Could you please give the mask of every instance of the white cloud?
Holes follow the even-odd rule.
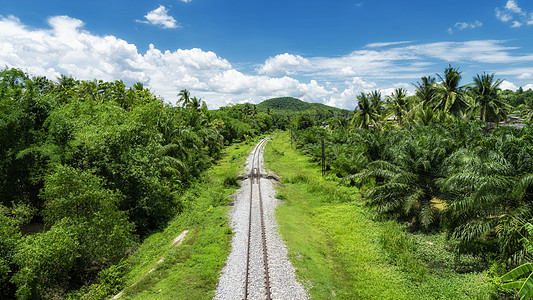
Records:
[[[323,101],[332,93],[314,80],[304,82],[285,76],[278,78],[267,76],[248,75],[238,71],[225,59],[218,56],[213,52],[196,48],[190,49],[179,49],[175,51],[161,51],[151,44],[145,54],[139,52],[136,46],[113,36],[97,36],[83,30],[83,21],[63,16],[48,19],[49,29],[29,29],[16,17],[0,18],[0,65],[19,68],[34,75],[45,75],[52,79],[62,74],[84,80],[92,80],[96,78],[106,80],[123,80],[128,86],[139,80],[170,103],[177,99],[177,92],[185,88],[190,90],[195,96],[203,98],[212,108],[246,99],[255,102],[274,96],[292,96],[311,101]],[[300,56],[281,55],[280,58],[288,58],[285,63],[290,66],[299,62],[305,64],[305,60]]]
[[[513,19],[513,17],[510,13],[506,12],[503,10],[499,8],[496,8],[495,10],[496,14],[496,18],[501,21],[503,22],[507,22]]]
[[[368,44],[364,47],[369,48],[378,48],[392,46],[403,44],[408,44],[413,42],[410,41],[401,41],[397,42],[390,42],[372,43]]]
[[[138,21],[140,22],[147,23],[165,28],[165,29],[178,28],[177,22],[173,17],[168,15],[168,9],[165,8],[165,6],[161,5],[160,6],[152,11],[148,12],[145,16],[146,21]],[[188,1],[183,1],[186,2]]]
[[[533,84],[528,84],[524,86],[523,89],[524,91],[529,90],[533,90]]]
[[[510,90],[515,91],[519,88],[516,85],[506,80],[505,80],[501,83],[500,88],[503,90]]]
[[[483,23],[477,20],[476,21],[472,23],[464,22],[458,22],[453,26],[456,28],[460,30],[471,29],[478,28],[476,27],[480,27],[484,24]]]
[[[519,14],[523,14],[522,10],[517,4],[514,0],[508,0],[508,2],[506,4],[505,8],[511,12]]]
[[[284,53],[285,54],[276,55],[275,57],[271,57],[266,60],[264,65],[263,65],[257,70],[259,74],[275,75],[284,74],[293,74],[302,67],[309,66],[310,64],[309,60],[306,59],[299,55],[295,55]]]
[[[512,21],[511,28],[516,28],[520,27],[524,24],[533,25],[533,12],[525,12],[518,4],[515,0],[508,0],[505,6],[501,8],[496,8],[495,11],[497,19],[503,22],[507,22]]]
[[[179,0],[185,3],[189,3],[193,0]]]
[[[528,72],[525,72],[517,76],[518,79],[533,79],[533,74]]]
[[[0,17],[0,66],[16,67],[34,75],[43,75],[53,79],[62,74],[84,80],[123,80],[128,86],[139,81],[169,102],[175,102],[179,90],[186,88],[195,96],[203,98],[211,108],[246,100],[255,103],[271,97],[282,96],[293,96],[307,101],[327,103],[340,107],[353,109],[358,93],[380,90],[385,94],[399,87],[412,89],[409,83],[442,70],[449,63],[478,65],[483,67],[483,63],[500,64],[509,69],[494,71],[498,76],[511,75],[516,84],[529,84],[532,74],[533,55],[522,50],[517,54],[519,48],[506,46],[506,41],[491,40],[460,42],[444,42],[421,44],[409,42],[375,43],[342,56],[334,57],[307,57],[285,53],[267,59],[264,64],[248,73],[243,72],[215,53],[197,48],[171,51],[158,49],[152,44],[145,53],[140,53],[135,45],[113,36],[97,36],[85,30],[82,21],[64,15],[48,18],[49,28],[39,29],[27,27],[16,17]]]

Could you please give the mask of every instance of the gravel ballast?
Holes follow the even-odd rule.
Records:
[[[260,150],[259,158],[262,176],[260,180],[263,208],[268,261],[271,299],[308,299],[308,296],[302,284],[297,280],[294,268],[287,257],[287,249],[278,233],[275,217],[275,208],[282,202],[275,198],[275,188],[271,181],[265,177],[266,172],[263,166],[263,154]],[[237,192],[234,203],[229,213],[231,224],[234,234],[232,241],[232,250],[227,259],[226,264],[220,276],[214,299],[245,299],[245,286],[248,242],[250,199],[250,177],[241,182],[241,187]],[[266,299],[265,282],[265,275],[262,240],[261,234],[258,184],[254,184],[252,190],[252,202],[250,254],[248,285],[248,299]],[[245,172],[249,175],[253,157],[253,151],[247,161]]]

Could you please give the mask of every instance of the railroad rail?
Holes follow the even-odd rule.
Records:
[[[249,175],[250,183],[249,211],[248,236],[247,254],[245,286],[244,287],[244,299],[247,300],[250,292],[249,289],[250,267],[250,258],[252,234],[252,219],[254,199],[253,198],[254,184],[256,185],[258,193],[258,202],[259,208],[261,235],[263,257],[265,284],[265,292],[267,300],[271,300],[270,282],[268,266],[268,259],[265,228],[264,222],[263,203],[261,193],[261,166],[260,161],[261,155],[260,155],[264,145],[269,139],[265,138],[258,143],[254,149],[250,171]]]

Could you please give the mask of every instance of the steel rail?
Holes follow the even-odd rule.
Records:
[[[260,181],[261,177],[260,154],[263,146],[269,138],[265,138],[258,143],[254,149],[249,177],[250,181],[250,195],[249,216],[248,237],[247,254],[246,271],[244,293],[244,299],[247,300],[248,296],[249,271],[250,267],[250,248],[252,232],[252,215],[253,191],[254,179],[257,184],[259,200],[260,217],[263,254],[263,261],[265,272],[265,283],[266,299],[271,300],[270,283],[268,264],[268,260],[266,240],[266,235],[264,221],[263,203],[262,198]]]

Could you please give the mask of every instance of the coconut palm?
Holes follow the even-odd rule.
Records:
[[[394,91],[388,98],[389,109],[390,109],[392,113],[401,125],[403,122],[403,120],[406,115],[408,111],[408,103],[406,90],[402,88],[399,88],[394,90]]]
[[[479,116],[482,121],[489,122],[497,122],[500,120],[505,118],[509,107],[503,100],[500,94],[500,89],[499,87],[502,82],[501,79],[494,81],[494,74],[488,74],[484,73],[480,76],[479,74],[473,78],[474,82],[472,90],[476,107],[479,107],[480,111],[480,115]]]
[[[188,107],[191,102],[190,96],[190,92],[188,90],[184,89],[178,93],[179,100],[178,98],[178,103],[182,103],[182,107]]]
[[[195,110],[199,110],[200,109],[202,105],[202,101],[201,99],[196,97],[192,97],[188,106],[189,107]]]
[[[418,82],[414,85],[416,89],[415,91],[415,95],[421,103],[423,108],[425,108],[433,101],[436,94],[436,87],[435,78],[430,76],[425,76],[421,78],[422,82]]]
[[[378,118],[381,118],[383,113],[384,108],[383,105],[384,104],[382,99],[381,92],[377,90],[376,90],[367,95],[371,104],[371,108],[373,109],[375,113]]]
[[[438,74],[436,75],[442,80],[436,87],[436,94],[432,101],[432,108],[452,113],[458,116],[462,111],[468,107],[467,93],[464,91],[464,87],[459,85],[461,78],[461,73],[458,68],[454,68],[450,65],[444,72],[444,77]]]
[[[356,110],[351,122],[355,126],[359,128],[367,128],[371,125],[377,126],[379,118],[378,114],[372,106],[371,101],[370,103],[371,94],[361,93],[357,98],[358,102]]]

